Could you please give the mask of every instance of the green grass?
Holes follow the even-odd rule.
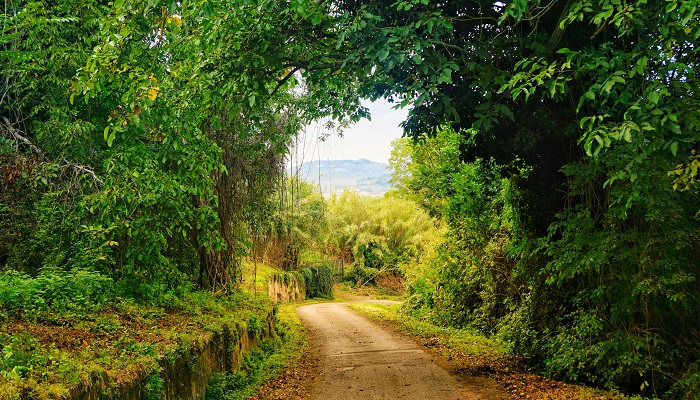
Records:
[[[498,356],[508,354],[508,347],[503,342],[485,337],[469,329],[459,329],[437,326],[429,322],[400,313],[400,305],[383,305],[358,302],[349,304],[349,307],[358,312],[369,317],[386,322],[398,330],[421,339],[436,339],[449,350],[458,351],[468,355],[477,356],[481,355]]]
[[[488,338],[472,330],[466,329],[459,329],[437,326],[429,322],[401,313],[399,305],[384,305],[358,302],[349,304],[350,308],[366,316],[386,323],[398,330],[427,343],[439,344],[434,348],[444,357],[451,360],[456,353],[480,358],[485,357],[489,360],[501,360],[510,354],[507,344],[501,341]],[[614,392],[605,391],[576,385],[568,385],[568,391],[564,392],[563,396],[568,399],[591,399],[642,400],[636,397],[629,398]]]

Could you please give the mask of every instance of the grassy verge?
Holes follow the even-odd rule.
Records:
[[[241,331],[254,331],[263,326],[272,306],[270,300],[241,293],[226,296],[193,291],[162,298],[157,305],[148,305],[117,296],[106,296],[97,301],[81,304],[55,301],[37,305],[24,301],[21,308],[13,309],[2,303],[0,319],[0,399],[52,399],[69,398],[76,389],[89,386],[96,380],[108,382],[102,390],[113,393],[133,381],[147,382],[144,394],[149,399],[162,398],[162,382],[159,377],[162,361],[172,362],[200,349],[217,333],[222,333],[224,326]],[[13,292],[5,290],[4,295],[21,291],[15,287]],[[35,283],[24,278],[26,287]]]
[[[358,302],[350,304],[349,307],[362,314],[374,319],[387,322],[396,329],[417,338],[433,342],[439,342],[444,356],[451,358],[455,352],[473,356],[482,356],[499,357],[508,354],[507,346],[499,341],[487,338],[475,332],[465,329],[457,329],[437,326],[428,322],[400,313],[400,305],[383,305]]]

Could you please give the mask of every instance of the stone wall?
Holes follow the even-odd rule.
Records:
[[[270,276],[268,280],[268,295],[272,300],[280,302],[290,302],[303,301],[306,297],[306,292],[302,277],[292,273],[280,272]]]

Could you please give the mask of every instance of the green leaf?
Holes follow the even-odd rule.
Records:
[[[625,126],[623,130],[623,137],[626,142],[631,143],[632,139],[631,133],[631,129],[629,126]]]
[[[670,122],[668,125],[671,131],[676,134],[681,134],[681,130],[680,125],[674,122]]]
[[[647,98],[649,102],[653,105],[655,105],[658,103],[660,96],[658,92],[656,91],[652,91],[647,94]]]
[[[671,143],[670,148],[671,152],[673,155],[675,157],[677,153],[679,144],[677,141],[675,141]]]
[[[202,9],[205,17],[211,17],[214,13],[214,9],[212,3],[208,2],[203,3],[202,5]]]
[[[341,46],[345,38],[346,33],[345,31],[341,31],[338,36],[337,42],[336,45],[336,49],[339,49]]]

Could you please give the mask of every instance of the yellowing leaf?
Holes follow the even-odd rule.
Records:
[[[157,98],[158,92],[158,87],[152,86],[154,87],[150,87],[148,91],[148,98],[152,101],[153,101]]]

